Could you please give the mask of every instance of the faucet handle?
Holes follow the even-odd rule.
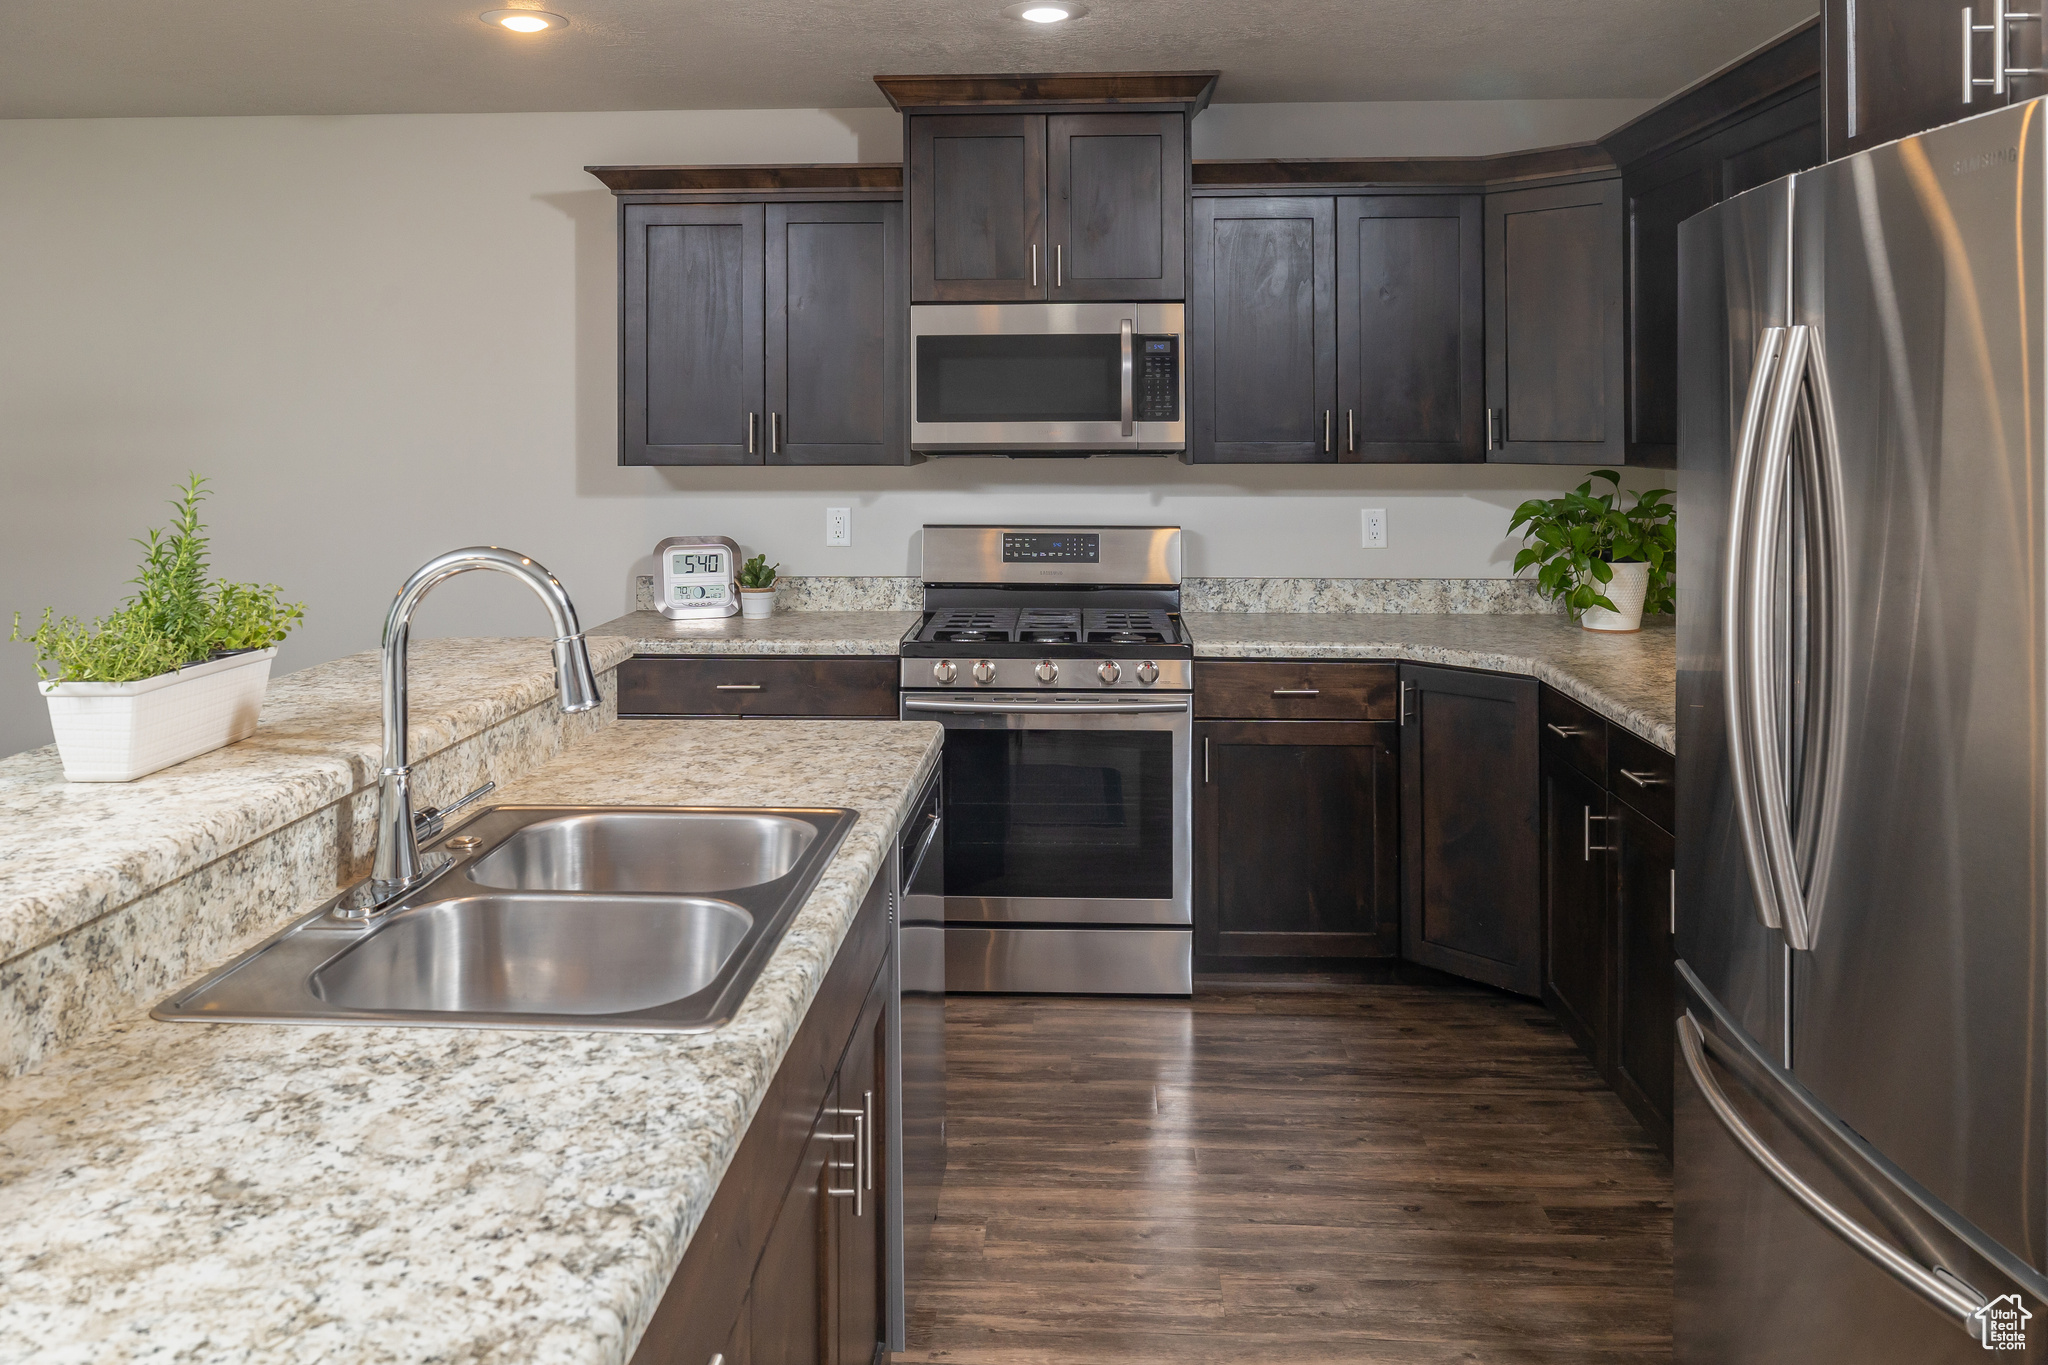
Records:
[[[416,839],[430,840],[439,836],[444,829],[446,818],[495,789],[496,781],[488,781],[446,807],[426,807],[414,815],[413,823]]]

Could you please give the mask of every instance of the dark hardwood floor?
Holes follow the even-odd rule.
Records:
[[[1670,1358],[1670,1167],[1541,1006],[1476,987],[1359,985],[1295,990],[1204,988],[1190,1001],[958,996],[948,1000],[950,1162],[928,1279],[912,1299],[908,1362],[1003,1365],[1385,1362],[1540,1362],[1544,1365],[1613,1365]]]

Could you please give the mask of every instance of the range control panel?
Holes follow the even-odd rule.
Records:
[[[1134,416],[1139,421],[1179,421],[1180,368],[1179,337],[1175,335],[1142,335],[1135,339],[1137,350],[1136,362]]]

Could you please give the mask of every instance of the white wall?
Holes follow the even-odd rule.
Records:
[[[163,521],[163,501],[188,469],[211,477],[215,567],[226,576],[278,581],[310,604],[307,625],[283,649],[281,671],[374,645],[389,596],[413,566],[450,546],[493,541],[531,553],[562,575],[590,624],[628,609],[632,569],[662,536],[692,532],[726,533],[803,574],[910,573],[910,536],[923,521],[1025,519],[1174,521],[1189,529],[1189,572],[1231,575],[1472,576],[1507,574],[1506,512],[1525,494],[1574,482],[1578,471],[1411,469],[1192,469],[1165,459],[1043,463],[954,459],[894,470],[653,470],[616,467],[614,209],[611,195],[579,168],[596,163],[888,160],[897,156],[898,123],[887,109],[604,114],[0,121],[0,611],[100,613],[118,602],[136,557],[130,538]],[[541,629],[540,609],[513,584],[473,576],[442,589],[420,613],[420,634],[529,634]],[[0,644],[0,755],[48,741],[25,647]],[[1357,549],[1357,508],[1389,508],[1390,547]],[[822,546],[823,508],[854,507],[851,548]],[[1226,116],[1236,155],[1259,145]],[[1282,139],[1270,154],[1312,151]]]

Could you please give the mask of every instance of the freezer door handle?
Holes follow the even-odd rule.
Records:
[[[1960,1329],[1971,1332],[1970,1316],[1989,1300],[1942,1268],[1927,1268],[1907,1257],[1818,1192],[1779,1157],[1739,1113],[1710,1074],[1705,1057],[1708,1036],[1688,1009],[1677,1021],[1680,1049],[1693,1081],[1728,1134],[1777,1185],[1850,1246],[1955,1321]]]
[[[1753,508],[1757,483],[1755,458],[1784,341],[1785,328],[1772,326],[1761,333],[1733,455],[1733,472],[1722,603],[1722,643],[1728,756],[1735,799],[1736,821],[1749,867],[1756,912],[1766,929],[1782,929],[1782,920],[1765,874],[1754,783],[1758,759],[1753,750],[1752,704],[1743,686],[1751,637],[1745,628],[1755,539]]]

